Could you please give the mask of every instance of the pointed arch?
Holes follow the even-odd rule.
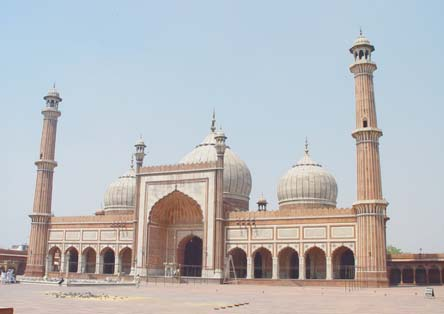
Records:
[[[112,248],[107,246],[101,250],[100,256],[102,273],[105,274],[114,274],[115,270],[115,252]]]
[[[132,249],[128,247],[125,247],[121,249],[119,253],[119,257],[120,265],[119,264],[120,269],[119,272],[126,275],[130,274],[131,270],[131,263],[132,253]]]
[[[228,253],[228,255],[231,255],[233,260],[234,268],[236,275],[237,278],[246,278],[247,272],[247,255],[245,251],[241,248],[237,247],[231,249]]]
[[[78,271],[79,253],[78,249],[76,247],[72,246],[69,247],[69,248],[65,250],[65,263],[67,263],[68,272],[76,273]]]
[[[348,247],[343,245],[336,248],[332,253],[333,279],[355,279],[355,257],[353,251]]]
[[[306,279],[326,279],[326,256],[325,251],[320,248],[316,246],[313,246],[305,252],[305,263]]]
[[[279,279],[299,279],[299,256],[296,250],[290,246],[286,246],[286,247],[280,250],[278,255],[279,267]]]
[[[47,270],[50,272],[59,272],[61,269],[61,256],[62,258],[61,250],[58,246],[54,246],[49,249],[48,254],[49,269]]]
[[[82,272],[87,273],[95,273],[96,269],[96,259],[97,255],[96,251],[93,247],[89,246],[83,250],[82,255]]]
[[[155,223],[163,225],[176,224],[201,224],[203,221],[203,216],[201,208],[197,201],[186,194],[178,190],[175,190],[162,198],[155,203],[151,209],[149,217],[149,221]]]
[[[252,254],[254,266],[254,278],[272,278],[272,255],[270,251],[266,248],[262,246],[258,248],[252,253]]]

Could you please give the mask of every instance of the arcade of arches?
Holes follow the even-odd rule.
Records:
[[[425,264],[410,264],[404,265],[393,265],[389,267],[389,281],[391,285],[442,285],[444,282],[444,264],[440,265],[436,264],[429,265]]]
[[[242,249],[237,247],[230,250],[228,253],[232,257],[234,269],[237,278],[255,278],[278,279],[306,279],[310,280],[323,279],[329,279],[327,274],[331,274],[331,279],[355,279],[355,259],[353,251],[346,247],[341,246],[332,253],[331,260],[331,265],[327,265],[327,257],[322,249],[318,247],[313,247],[307,250],[304,255],[303,260],[295,249],[290,247],[284,248],[279,252],[276,261],[273,257],[271,252],[267,248],[262,247],[253,252],[251,256],[251,277],[248,276],[249,270],[247,253]]]
[[[62,256],[60,248],[55,246],[48,251],[48,272],[59,273],[74,273],[97,274],[107,274],[114,275],[121,274],[126,275],[130,274],[131,268],[131,260],[132,250],[128,246],[122,249],[116,257],[115,251],[109,247],[104,248],[99,255],[93,247],[86,247],[80,255],[76,247],[69,247]]]

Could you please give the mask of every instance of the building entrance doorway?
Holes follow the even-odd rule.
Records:
[[[196,277],[201,277],[202,271],[202,239],[196,236],[190,236],[181,241],[179,245],[178,259],[181,263],[181,276]]]

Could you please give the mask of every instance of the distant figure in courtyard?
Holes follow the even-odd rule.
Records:
[[[59,280],[58,285],[61,286],[63,284],[64,280],[63,275],[62,278]]]

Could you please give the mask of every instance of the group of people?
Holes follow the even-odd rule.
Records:
[[[16,278],[14,273],[14,269],[9,269],[5,272],[2,270],[0,274],[0,279],[2,284],[11,283],[16,283]]]

